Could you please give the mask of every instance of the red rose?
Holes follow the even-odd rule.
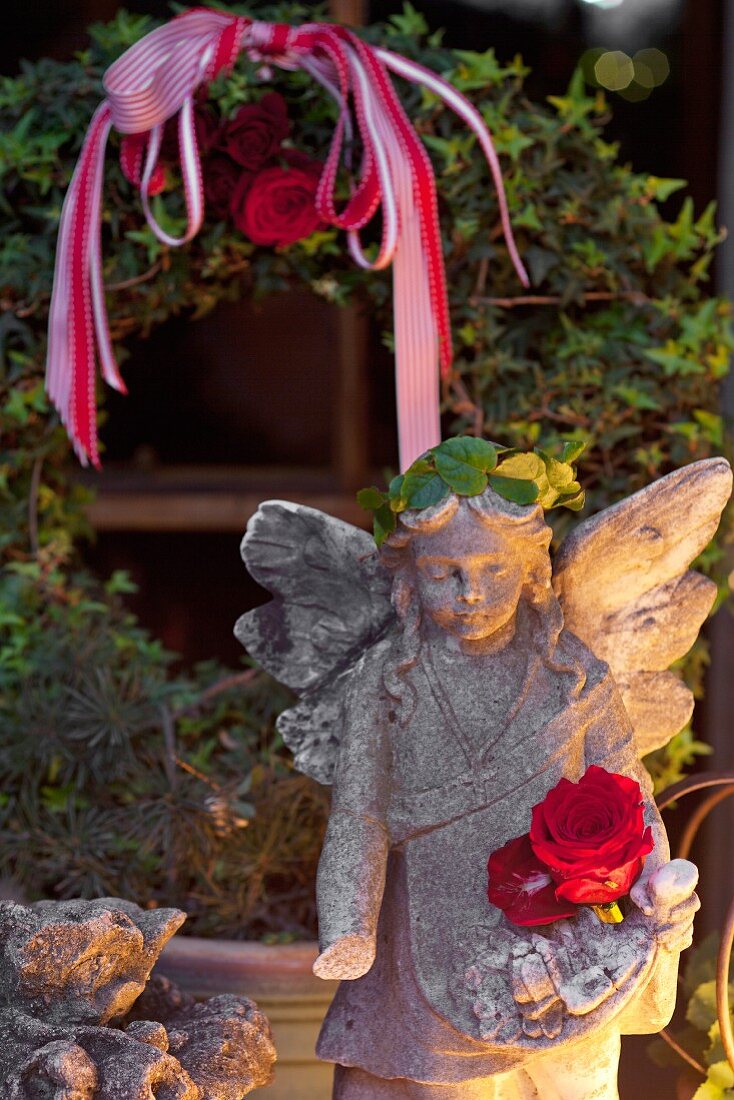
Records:
[[[555,885],[550,874],[534,853],[527,834],[509,841],[503,848],[491,854],[488,863],[488,898],[491,904],[504,911],[509,920],[518,925],[531,926],[550,923],[576,914],[578,906],[567,901],[557,899]]]
[[[221,155],[213,155],[203,164],[204,190],[208,209],[218,217],[226,218],[229,214],[234,194],[243,177],[249,182],[251,175],[245,172],[229,158]]]
[[[228,212],[232,220],[236,226],[240,227],[245,200],[255,175],[252,173],[241,170],[236,184],[230,195],[230,200]]]
[[[198,103],[194,109],[194,126],[198,149],[203,156],[207,155],[214,147],[219,137],[222,127],[222,122],[217,112],[210,107]]]
[[[556,897],[575,903],[595,905],[609,903],[627,895],[642,871],[645,857],[654,847],[651,829],[644,824],[642,792],[637,781],[591,765],[576,785],[563,778],[532,811],[532,823],[529,836],[534,853],[550,872],[556,884]]]
[[[315,176],[317,183],[320,178],[323,168],[323,164],[319,161],[313,159],[308,155],[302,151],[291,148],[285,148],[280,150],[279,156],[289,167],[298,168]]]
[[[288,136],[290,129],[286,104],[282,96],[276,93],[268,93],[257,103],[243,105],[228,123],[221,138],[219,147],[243,167],[251,171],[257,171],[277,152],[282,141]]]
[[[198,149],[201,156],[206,156],[211,152],[218,140],[222,129],[222,120],[213,108],[203,103],[196,103],[194,107],[194,126]],[[161,159],[167,162],[178,162],[180,154],[179,139],[178,115],[165,122],[161,147]]]
[[[120,163],[123,174],[128,181],[136,187],[140,187],[148,145],[148,133],[125,135],[122,139],[120,147]],[[166,182],[165,168],[159,163],[155,166],[148,185],[148,196],[154,196],[165,190]]]
[[[239,205],[232,205],[232,217],[237,227],[255,244],[269,246],[281,246],[290,244],[307,237],[319,227],[321,220],[315,208],[315,196],[319,178],[314,168],[287,167],[273,166],[258,173],[251,182],[248,189],[242,193]]]

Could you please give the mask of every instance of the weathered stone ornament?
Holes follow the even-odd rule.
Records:
[[[659,1031],[673,1012],[679,952],[690,944],[697,873],[688,861],[673,861],[640,757],[677,733],[692,713],[692,696],[668,668],[693,642],[715,596],[714,584],[688,568],[713,535],[732,486],[731,469],[722,458],[690,465],[577,526],[551,563],[542,506],[517,504],[491,487],[462,496],[442,490],[435,504],[399,511],[378,552],[366,533],[311,509],[275,500],[263,504],[251,521],[241,549],[250,572],[276,598],[240,619],[235,632],[258,662],[301,695],[279,724],[301,770],[334,787],[333,808],[319,869],[320,977],[343,979],[319,1040],[320,1057],[335,1063],[336,1099],[613,1100],[621,1035]],[[592,765],[639,781],[654,842],[620,924],[604,924],[590,909],[536,928],[518,927],[486,899],[489,855],[528,831],[531,811],[563,777],[576,784]]]
[[[147,911],[118,898],[93,901],[41,902],[32,905],[0,904],[0,1077],[3,1100],[151,1100],[238,1100],[270,1080],[275,1054],[267,1019],[248,998],[226,995],[198,1004],[163,978],[148,978],[161,950],[186,917],[173,908]]]

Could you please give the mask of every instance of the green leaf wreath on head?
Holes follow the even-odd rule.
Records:
[[[576,477],[575,461],[585,448],[582,442],[566,441],[558,460],[537,447],[531,453],[504,447],[479,438],[461,436],[449,438],[417,459],[405,473],[393,478],[386,493],[373,486],[357,493],[358,504],[374,513],[374,533],[378,548],[396,527],[397,515],[407,509],[425,509],[441,501],[451,492],[461,496],[480,495],[489,485],[505,499],[524,505],[540,504],[546,510],[563,506],[578,512],[584,505],[584,493]]]

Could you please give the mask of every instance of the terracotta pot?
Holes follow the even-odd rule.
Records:
[[[244,994],[254,999],[270,1019],[278,1053],[275,1082],[270,1086],[255,1093],[271,1100],[331,1100],[332,1067],[316,1060],[315,1045],[320,1026],[338,983],[321,981],[313,975],[311,968],[317,954],[316,943],[301,943],[272,946],[247,941],[211,940],[194,937],[177,937],[168,943],[155,969],[173,980],[179,987],[197,997],[203,998],[225,993]]]

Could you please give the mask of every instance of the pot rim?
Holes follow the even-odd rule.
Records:
[[[211,939],[193,936],[177,936],[166,945],[155,968],[185,990],[199,996],[211,996],[220,993],[237,993],[254,997],[291,996],[331,999],[338,983],[317,978],[313,973],[312,966],[318,954],[318,944],[310,940],[284,944],[267,944],[247,940]]]

